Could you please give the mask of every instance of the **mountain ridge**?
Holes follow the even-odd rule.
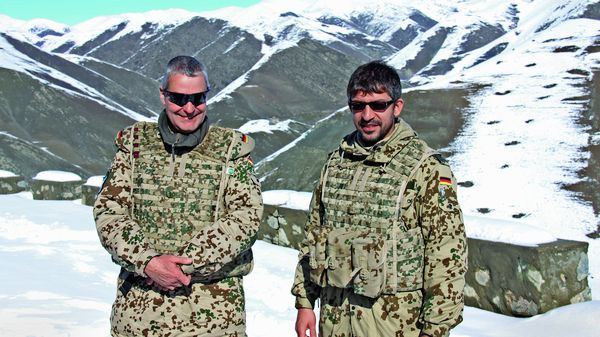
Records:
[[[213,86],[209,98],[209,119],[216,124],[237,128],[247,125],[266,125],[264,130],[253,128],[250,134],[258,141],[254,157],[258,163],[279,153],[278,160],[257,166],[265,188],[300,186],[308,191],[327,152],[334,148],[342,134],[352,130],[352,125],[345,121],[345,82],[356,65],[375,59],[383,59],[400,71],[407,97],[405,116],[422,136],[448,154],[458,176],[474,185],[463,190],[466,208],[474,212],[486,209],[505,218],[524,213],[527,221],[548,221],[542,207],[521,199],[522,206],[510,200],[502,200],[497,208],[487,205],[486,191],[496,190],[508,195],[522,183],[543,195],[557,195],[546,202],[559,208],[589,197],[560,188],[558,195],[549,191],[537,177],[523,183],[517,173],[533,169],[531,161],[545,162],[539,169],[558,186],[594,183],[594,174],[580,174],[591,156],[589,146],[596,129],[574,122],[594,108],[585,104],[594,71],[598,66],[600,4],[593,1],[467,1],[406,4],[382,0],[359,7],[357,1],[324,3],[313,1],[286,3],[268,0],[246,9],[231,8],[205,13],[173,11],[131,14],[99,18],[70,27],[44,22],[38,24],[18,22],[1,28],[0,67],[15,73],[4,80],[3,94],[10,90],[6,79],[24,76],[74,97],[71,103],[46,102],[48,110],[64,117],[64,105],[71,106],[69,116],[87,121],[94,114],[106,114],[101,133],[92,125],[81,125],[100,137],[101,151],[87,140],[81,150],[74,147],[65,152],[65,135],[58,132],[56,141],[47,140],[50,152],[66,156],[89,174],[101,174],[110,161],[114,133],[135,119],[155,119],[161,108],[156,95],[164,64],[175,54],[195,55],[207,64]],[[0,103],[0,119],[25,113],[29,119],[36,109],[18,107],[23,98],[36,95],[19,85],[25,96],[8,95]],[[511,182],[500,187],[481,173],[479,165],[499,176],[510,177]],[[60,131],[62,121],[40,113],[44,126]],[[583,201],[580,220],[588,224],[598,221]],[[47,135],[38,130],[29,134],[25,140],[33,145]],[[304,157],[312,159],[302,163],[306,177],[296,178],[297,160]],[[82,117],[76,106],[95,106],[93,114]],[[479,164],[491,148],[500,160]],[[547,137],[541,130],[550,124],[557,139]],[[460,107],[460,114],[449,113],[446,104]],[[1,130],[18,136],[18,129],[7,130],[3,123]],[[543,159],[551,154],[563,165]],[[99,153],[90,166],[88,153]],[[31,159],[30,168],[45,168]]]

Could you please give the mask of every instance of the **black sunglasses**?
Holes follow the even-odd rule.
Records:
[[[181,107],[187,104],[187,102],[191,102],[195,106],[201,105],[206,102],[206,95],[209,90],[202,92],[195,93],[191,94],[187,94],[172,92],[167,90],[163,90],[163,94],[169,99],[169,101]]]
[[[364,102],[348,101],[348,104],[352,112],[357,112],[362,111],[366,108],[367,104],[371,109],[372,110],[376,112],[384,112],[390,105],[394,104],[395,100],[389,100],[391,101],[384,102],[378,101],[368,102]]]

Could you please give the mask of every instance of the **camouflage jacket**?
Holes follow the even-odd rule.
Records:
[[[128,271],[143,276],[145,267],[152,257],[163,254],[182,255],[193,259],[192,265],[182,266],[183,272],[205,275],[210,275],[236,259],[241,254],[249,251],[256,238],[262,213],[262,200],[260,186],[253,173],[253,165],[249,155],[254,146],[251,138],[234,130],[217,127],[211,127],[203,141],[189,152],[182,154],[170,153],[162,142],[157,124],[140,122],[119,132],[116,140],[117,152],[95,203],[93,211],[100,240],[115,262]]]
[[[423,301],[418,318],[421,331],[433,336],[446,336],[451,328],[462,320],[464,277],[466,270],[466,241],[463,221],[456,194],[456,181],[449,167],[439,155],[426,151],[426,145],[416,137],[416,133],[401,119],[390,138],[366,150],[355,142],[356,132],[345,137],[338,150],[331,154],[328,163],[323,169],[319,183],[314,191],[308,221],[305,228],[307,236],[302,245],[292,292],[296,297],[296,308],[313,308],[315,300],[325,294],[323,287],[339,287],[338,280],[327,280],[321,283],[314,279],[311,273],[317,265],[311,255],[318,251],[319,242],[323,242],[323,228],[344,226],[358,230],[365,226],[370,227],[394,226],[407,233],[418,233],[422,243],[415,246],[423,256],[419,274],[414,279],[414,284],[403,284],[394,288],[398,292],[416,291],[423,294]],[[394,187],[395,191],[405,190],[401,198],[392,198],[381,192],[387,188],[368,179],[360,179],[367,175],[377,175],[386,170],[392,169],[401,171],[412,166],[415,170],[409,174],[400,171],[396,176],[409,177],[401,188]],[[332,173],[331,162],[338,167],[351,166],[356,174],[347,176],[355,188],[341,191],[335,191],[336,182],[343,178],[343,174]],[[354,191],[364,189],[363,200],[352,200]],[[336,197],[341,199],[336,211],[327,210]],[[392,164],[396,160],[412,163],[406,167]],[[399,215],[393,214],[394,204],[400,200]],[[411,148],[418,149],[420,153],[410,154]],[[363,289],[354,287],[355,294]]]

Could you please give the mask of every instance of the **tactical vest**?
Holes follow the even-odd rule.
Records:
[[[193,236],[200,230],[216,221],[223,213],[224,207],[222,197],[231,170],[228,165],[231,160],[235,134],[233,130],[212,126],[203,141],[191,151],[179,156],[167,151],[155,123],[139,122],[134,125],[131,135],[132,151],[132,216],[143,228],[145,237],[153,248],[162,254],[175,254],[190,242]],[[225,276],[242,276],[248,274],[252,267],[252,252],[242,253],[243,258],[238,258],[239,265]]]
[[[425,160],[435,153],[422,141],[415,137],[400,141],[391,148],[386,148],[386,154],[376,152],[368,156],[359,156],[344,152],[341,148],[330,156],[323,174],[321,201],[323,208],[321,227],[316,229],[316,244],[311,249],[309,262],[311,269],[311,280],[319,285],[346,288],[353,288],[355,293],[371,297],[399,292],[420,289],[423,285],[424,247],[423,235],[420,228],[409,228],[401,221],[401,206],[402,198],[408,182]]]

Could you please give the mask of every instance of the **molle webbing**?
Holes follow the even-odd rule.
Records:
[[[133,181],[134,219],[144,226],[146,237],[154,249],[162,253],[174,253],[187,244],[195,233],[214,222],[219,201],[219,189],[227,159],[225,153],[229,146],[224,151],[218,146],[210,146],[211,139],[218,139],[221,144],[229,145],[232,140],[232,132],[211,136],[211,131],[201,144],[191,151],[181,156],[173,156],[165,149],[155,124],[147,123],[136,123],[133,133],[138,135],[138,157],[133,159]],[[219,127],[217,131],[226,130]]]
[[[435,153],[420,141],[411,141],[398,147],[398,151],[390,156],[389,161],[385,163],[370,162],[364,156],[362,160],[355,160],[351,159],[341,151],[334,153],[328,160],[323,180],[322,201],[325,207],[325,225],[335,228],[358,226],[387,229],[394,220],[399,220],[401,199],[409,179],[416,171],[426,158]]]

